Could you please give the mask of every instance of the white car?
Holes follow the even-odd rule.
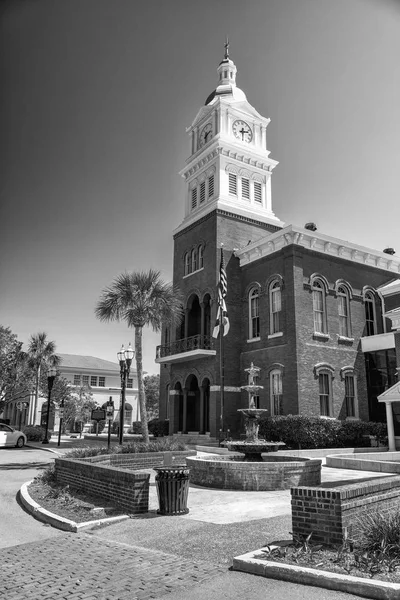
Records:
[[[0,447],[11,446],[15,446],[21,449],[26,443],[27,439],[26,435],[22,432],[6,424],[0,423]]]

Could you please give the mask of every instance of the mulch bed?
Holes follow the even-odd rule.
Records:
[[[355,548],[353,552],[340,552],[340,550],[330,547],[324,546],[311,552],[299,551],[299,548],[293,546],[286,546],[287,550],[285,556],[279,556],[279,550],[270,552],[265,550],[261,555],[258,553],[253,556],[258,559],[308,568],[357,577],[383,581],[393,583],[400,583],[400,559],[395,559],[391,562],[389,558],[383,559],[376,555],[374,559],[373,554],[368,557]]]
[[[78,491],[73,491],[66,487],[51,486],[35,479],[28,487],[28,492],[31,498],[43,508],[56,515],[73,521],[79,523],[114,516],[126,514],[122,509],[106,505],[104,499],[97,498]]]

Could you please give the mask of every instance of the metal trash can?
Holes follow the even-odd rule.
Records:
[[[174,467],[155,467],[154,469],[157,473],[155,478],[159,503],[159,510],[156,512],[161,515],[180,515],[188,513],[187,502],[189,487],[189,468],[185,466],[178,466]]]

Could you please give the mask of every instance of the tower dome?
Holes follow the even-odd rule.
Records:
[[[236,86],[236,74],[237,70],[236,66],[229,56],[229,41],[227,40],[225,44],[225,53],[224,58],[220,63],[217,70],[219,77],[218,87],[207,97],[205,105],[212,105],[219,96],[223,96],[226,100],[234,102],[243,101],[247,100],[245,93],[241,89]]]

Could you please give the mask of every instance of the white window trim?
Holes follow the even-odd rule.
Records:
[[[267,339],[272,339],[276,338],[281,337],[283,336],[283,332],[281,331],[273,334],[269,334],[267,337]]]
[[[260,341],[261,339],[261,337],[253,337],[255,338],[251,338],[247,339],[247,343],[251,343]]]

